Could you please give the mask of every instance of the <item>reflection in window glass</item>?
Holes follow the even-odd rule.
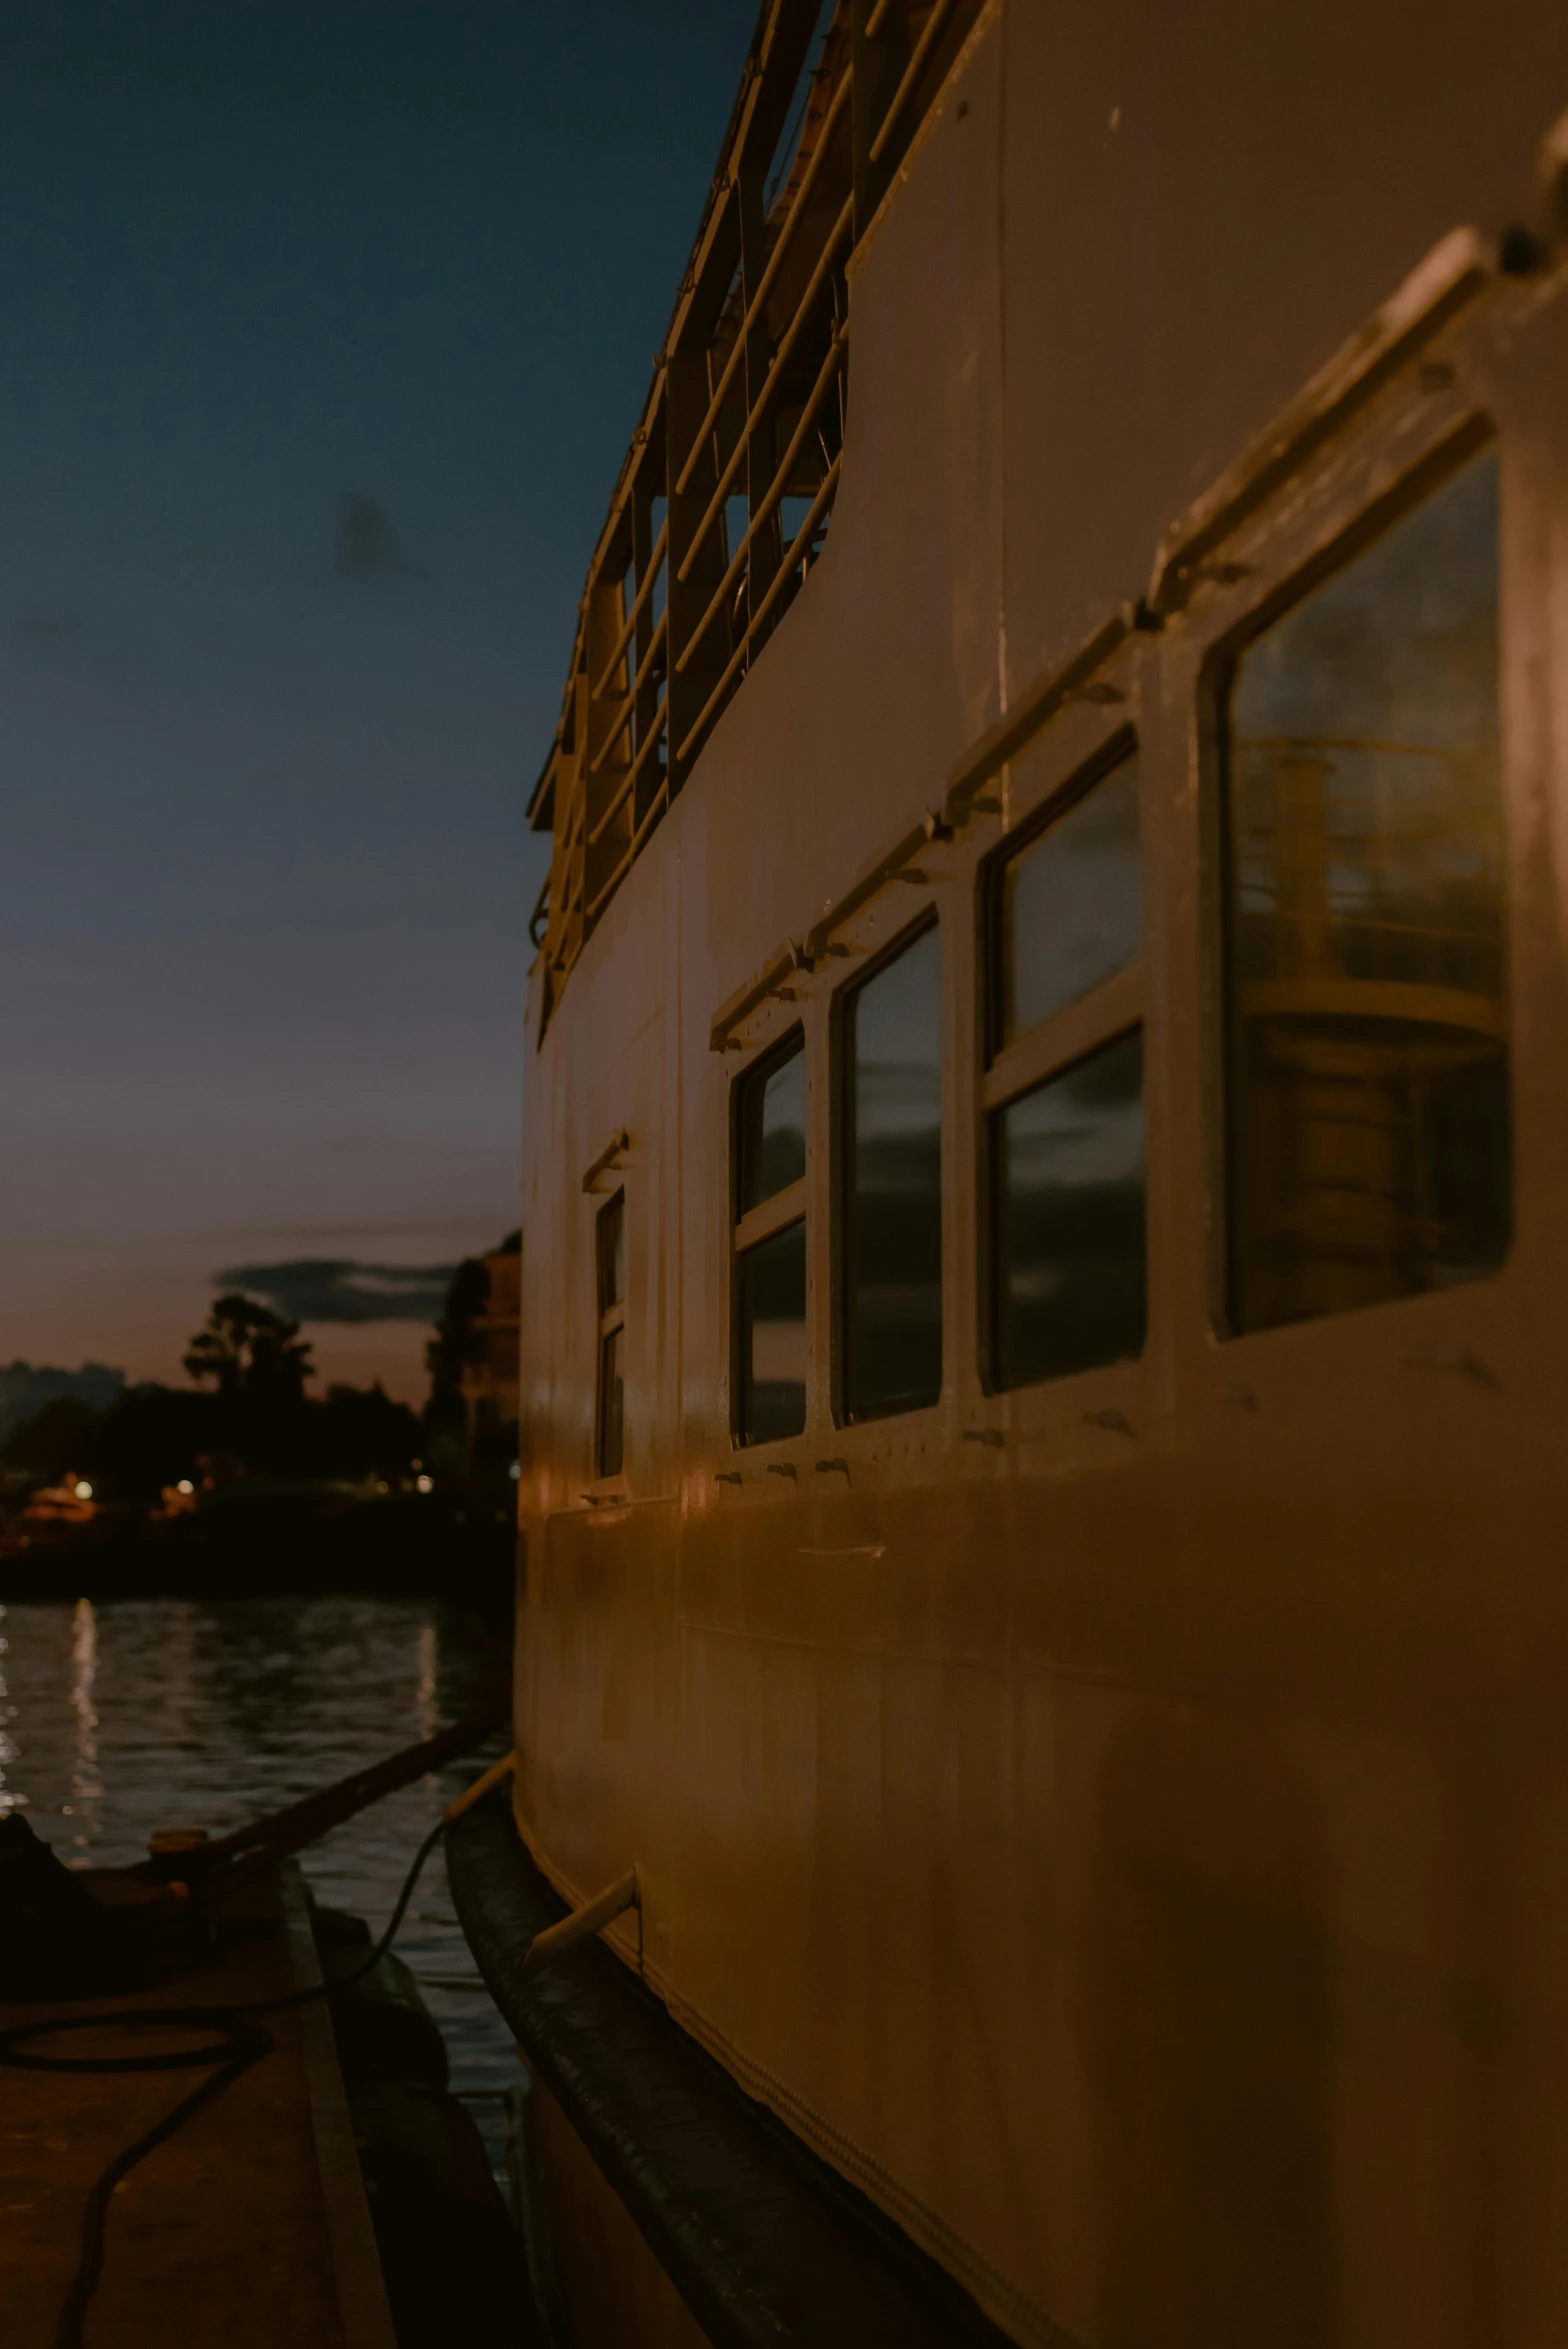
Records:
[[[601,1314],[625,1299],[625,1194],[618,1194],[600,1213],[598,1223],[599,1307]]]
[[[803,1040],[797,1038],[785,1056],[748,1073],[739,1085],[739,1210],[743,1214],[804,1176],[806,1160],[805,1123],[805,1057]]]
[[[851,1419],[933,1404],[940,1395],[942,1371],[940,1117],[941,1111],[939,952],[934,926],[850,995],[846,1008],[844,1043],[848,1089],[844,1250],[844,1406]]]
[[[1140,1354],[1146,1332],[1146,1242],[1141,1030],[1113,1042],[1004,1107],[993,1119],[996,1255],[994,1381],[1001,1388],[1030,1383]]]
[[[802,1433],[806,1419],[806,1228],[803,1220],[744,1252],[738,1261],[741,1383],[739,1434],[743,1442],[763,1442]]]
[[[623,1363],[624,1329],[616,1329],[601,1340],[599,1453],[598,1474],[607,1477],[622,1473],[624,1450],[624,1396]]]
[[[1001,886],[1000,1046],[1075,1002],[1138,959],[1143,944],[1137,757],[1131,754],[1004,865]]]
[[[1234,667],[1227,710],[1234,1317],[1244,1329],[1335,1311],[1481,1276],[1502,1261],[1511,1233],[1511,1182],[1498,680],[1498,474],[1491,453],[1468,467],[1259,636]]]

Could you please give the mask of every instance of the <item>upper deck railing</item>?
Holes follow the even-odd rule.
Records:
[[[711,728],[822,551],[842,462],[849,351],[846,263],[981,9],[974,0],[765,0],[716,172],[655,375],[590,565],[556,737],[530,803],[530,821],[554,835],[550,876],[530,925],[545,962],[544,1017],[596,921],[691,772]]]

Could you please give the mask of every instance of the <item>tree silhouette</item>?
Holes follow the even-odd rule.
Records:
[[[278,1406],[301,1402],[306,1382],[314,1373],[309,1342],[299,1339],[299,1323],[278,1314],[259,1302],[238,1293],[218,1297],[203,1329],[192,1341],[183,1361],[188,1375],[197,1382],[213,1381],[220,1399]]]
[[[8,1468],[57,1481],[68,1470],[88,1477],[101,1497],[148,1504],[181,1479],[203,1485],[219,1463],[266,1478],[342,1483],[370,1478],[399,1486],[429,1449],[419,1417],[375,1385],[366,1391],[335,1383],[320,1401],[303,1392],[315,1369],[297,1323],[236,1291],[217,1298],[204,1329],[191,1340],[183,1361],[195,1385],[177,1390],[150,1383],[126,1390],[109,1408],[96,1411],[76,1398],[57,1399],[4,1435],[0,1456]]]

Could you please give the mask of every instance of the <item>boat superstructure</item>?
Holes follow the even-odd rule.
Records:
[[[1018,2341],[1133,2349],[1367,2342],[1521,2349],[1562,2336],[1568,2085],[1568,1541],[1564,1475],[1568,1006],[1568,26],[1548,1],[1126,7],[859,0],[830,13],[768,0],[655,381],[590,568],[560,725],[532,803],[554,846],[530,993],[515,1826],[536,1868],[572,1906],[637,1871],[610,1943],[690,2041]],[[627,2282],[619,2339],[686,2334]],[[598,2283],[640,2254],[594,2202]],[[551,2118],[570,2200],[572,2111]]]

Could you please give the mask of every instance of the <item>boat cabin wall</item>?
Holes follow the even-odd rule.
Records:
[[[1568,1624],[1562,1449],[1567,1059],[1567,312],[1553,258],[1514,238],[1521,276],[1495,266],[1505,232],[1542,221],[1538,158],[1568,104],[1568,40],[1558,6],[1333,0],[1293,13],[1226,0],[1138,10],[1014,0],[987,10],[856,257],[845,466],[824,552],[538,1027],[528,1082],[517,1814],[542,1865],[574,1900],[641,1866],[644,1908],[610,1937],[712,2051],[938,2256],[1017,2340],[1116,2343],[1535,2345],[1568,2324],[1568,2262],[1547,2218],[1568,2193],[1568,1749],[1559,1724]],[[1501,470],[1501,704],[1514,1170],[1510,1245],[1487,1278],[1250,1330],[1227,1289],[1213,681],[1276,608],[1489,449]],[[984,1290],[988,859],[1136,741],[1143,945],[1072,1050],[1140,1037],[1146,1173],[1147,1333],[1141,1354],[1031,1383],[998,1380]],[[843,1349],[847,992],[934,919],[940,987],[941,1391],[897,1414],[856,1411]],[[745,1442],[734,1373],[739,1214],[735,1085],[798,1029],[804,1044],[805,1426]],[[1127,623],[1177,526],[1431,257],[1421,349],[1398,356],[1253,506],[1153,629]],[[993,729],[1094,639],[1102,651],[955,809],[949,789]]]

